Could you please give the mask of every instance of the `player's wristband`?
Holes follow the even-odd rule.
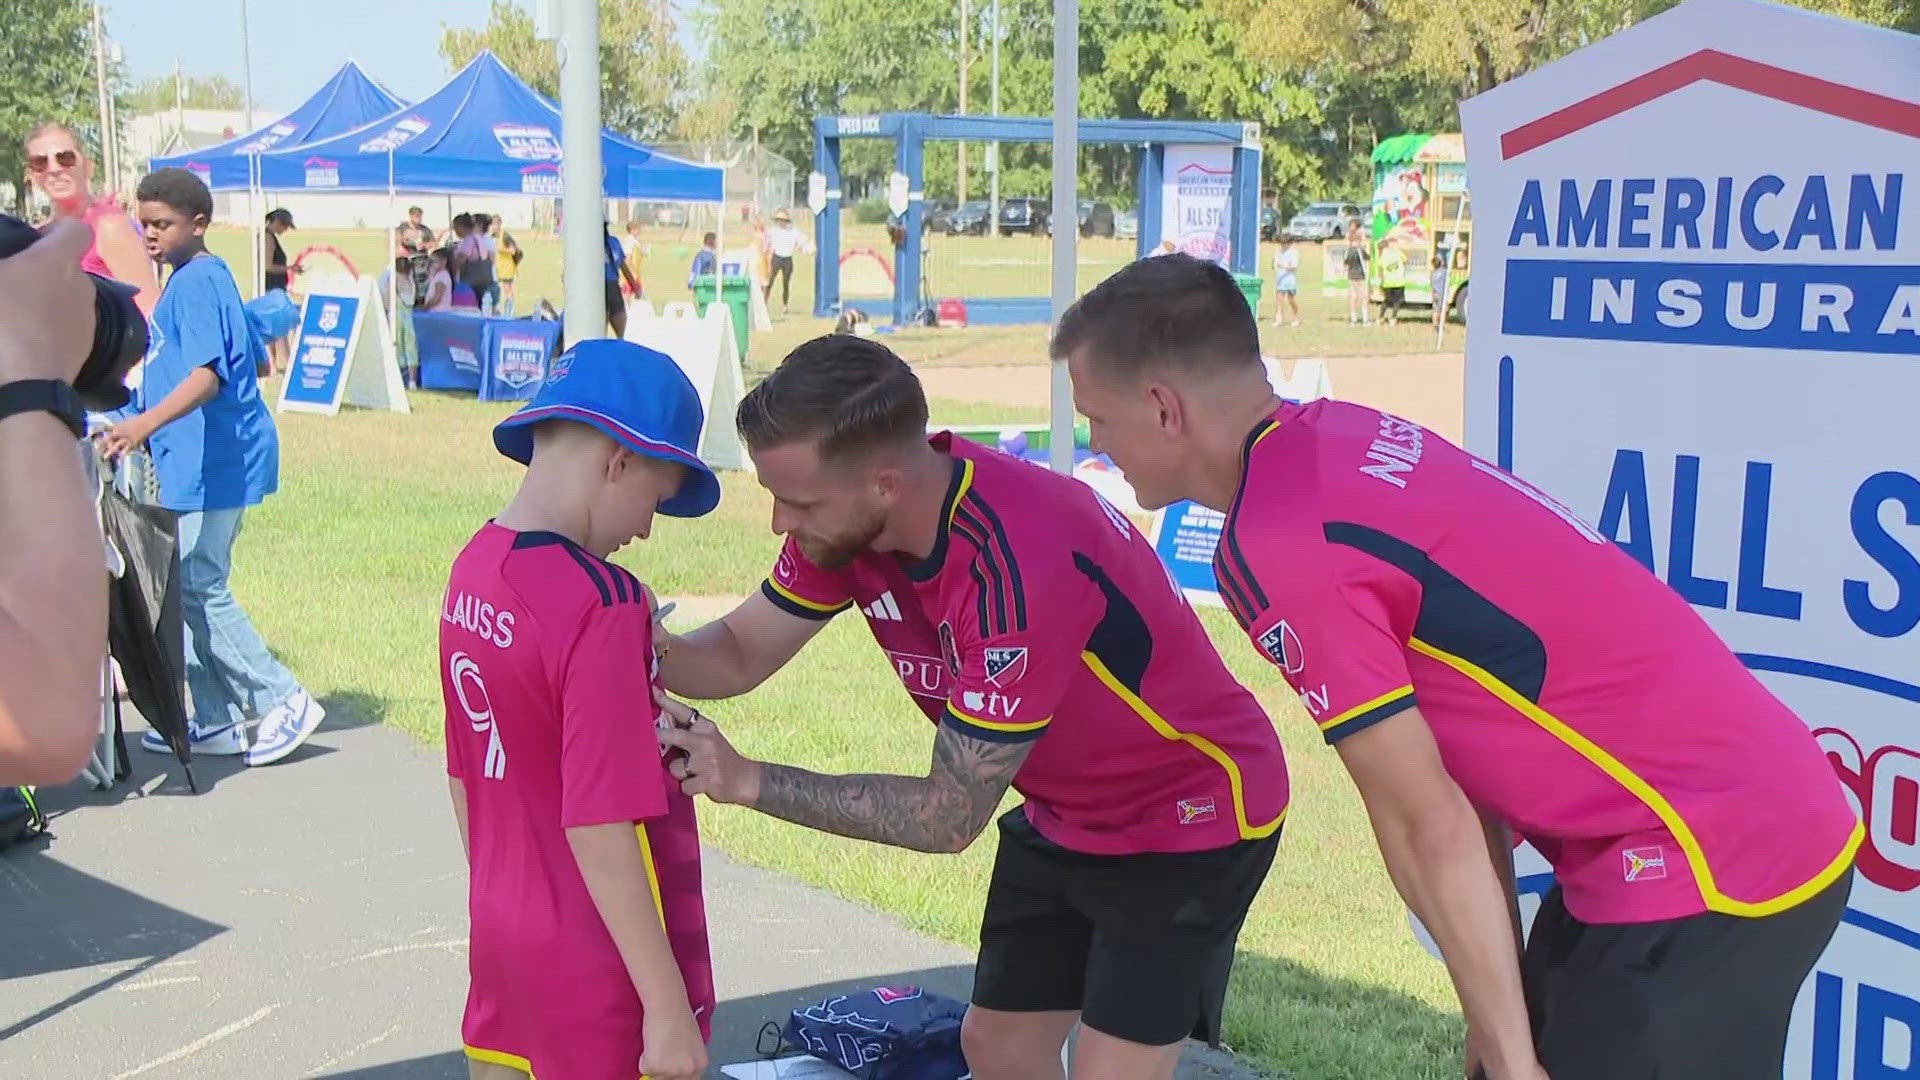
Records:
[[[86,432],[85,410],[78,396],[69,384],[56,380],[20,380],[0,386],[0,420],[20,413],[45,412],[53,414],[73,432],[76,439],[84,439]]]

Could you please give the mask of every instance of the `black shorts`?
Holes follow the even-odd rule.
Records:
[[[626,307],[626,300],[622,292],[620,282],[615,280],[605,282],[605,306],[610,318],[616,316],[624,314]]]
[[[1018,807],[1000,818],[999,849],[985,906],[972,1002],[984,1008],[1010,1012],[1079,1011],[1086,1027],[1135,1043],[1163,1047],[1193,1036],[1218,1046],[1221,1016],[1238,933],[1272,863],[1280,834],[1203,852],[1101,856],[1073,852],[1043,838]]]
[[[1651,923],[1585,924],[1568,914],[1557,886],[1547,895],[1533,925],[1520,967],[1540,1061],[1553,1080],[1755,1080],[1780,1076],[1793,1004],[1805,979],[1833,935],[1847,903],[1850,874],[1785,913],[1756,918],[1710,913]]]

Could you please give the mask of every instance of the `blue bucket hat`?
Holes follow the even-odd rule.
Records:
[[[706,421],[696,389],[674,361],[663,353],[617,339],[594,339],[578,343],[552,361],[543,386],[533,400],[494,427],[494,446],[505,456],[527,465],[533,454],[532,425],[548,419],[571,420],[596,427],[636,453],[682,464],[689,468],[678,492],[658,505],[659,513],[688,519],[705,515],[717,506],[721,487],[711,469],[694,454]]]

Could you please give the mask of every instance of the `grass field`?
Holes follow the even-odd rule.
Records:
[[[1276,302],[1271,283],[1272,245],[1261,245],[1259,266],[1268,279],[1259,312],[1265,353],[1275,358],[1350,356],[1434,351],[1434,334],[1424,309],[1409,309],[1409,321],[1399,326],[1348,326],[1345,299],[1322,298],[1319,245],[1300,244],[1302,326],[1273,327]],[[1048,240],[1021,235],[1012,237],[929,237],[927,273],[937,296],[1045,295],[1048,290]],[[919,329],[904,331],[890,338],[896,349],[919,364],[1003,364],[1041,361],[1046,355],[1047,328],[1036,325],[955,330]],[[811,317],[814,280],[812,257],[796,258],[792,315],[781,315],[775,294],[772,333],[751,335],[748,367],[768,371],[796,344],[831,329],[831,321]],[[642,234],[651,251],[641,270],[645,296],[657,304],[691,298],[685,278],[699,234],[653,227]],[[527,254],[519,287],[519,311],[525,313],[543,296],[561,306],[560,247],[551,234],[515,234]],[[308,247],[336,248],[363,274],[379,274],[383,238],[379,233],[297,230],[282,240],[291,258]],[[1126,264],[1133,252],[1132,241],[1093,238],[1080,241],[1078,284],[1083,292]],[[243,280],[249,272],[244,231],[218,228],[209,242]],[[888,242],[880,226],[848,226],[842,248],[869,247],[886,252]],[[890,301],[853,297],[846,301],[884,319],[890,317]],[[338,261],[321,254],[310,263],[319,270],[339,269]],[[1449,327],[1450,348],[1460,349],[1461,328]]]
[[[235,588],[269,642],[342,720],[384,721],[434,745],[441,740],[435,640],[446,569],[461,544],[510,494],[519,469],[492,451],[488,428],[511,408],[456,395],[415,392],[411,417],[349,410],[335,418],[282,415],[282,491],[251,516],[237,564]],[[1230,1046],[1263,1071],[1300,1080],[1415,1080],[1458,1076],[1459,1016],[1443,968],[1418,948],[1375,852],[1358,797],[1287,687],[1246,645],[1222,611],[1202,615],[1232,669],[1267,705],[1290,752],[1295,798],[1279,860],[1244,930],[1227,1021]],[[710,708],[746,753],[828,771],[925,770],[931,733],[856,619],[843,617],[761,690]],[[960,856],[932,857],[826,837],[730,807],[704,808],[703,837],[744,862],[776,869],[897,916],[918,930],[965,945],[973,942],[994,842],[990,834]],[[620,559],[688,614],[704,618],[757,585],[777,551],[766,495],[748,476],[728,474],[719,511],[693,522],[658,519],[654,540],[628,548]],[[1429,349],[1428,328],[1347,328],[1343,303],[1318,298],[1318,258],[1305,254],[1305,326],[1264,330],[1270,355],[1359,355]],[[920,366],[1036,363],[1045,357],[1044,327],[902,332],[889,340]],[[933,418],[944,424],[1042,421],[1045,409],[936,399]],[[755,339],[751,368],[768,369],[793,345],[829,327],[797,313]],[[530,237],[522,297],[558,294],[558,247],[549,237]],[[669,237],[658,242],[643,284],[656,299],[684,297],[684,271]],[[297,232],[289,252],[314,243],[336,246],[364,270],[378,259],[376,234]],[[222,230],[212,242],[242,276],[247,268],[243,233]],[[803,258],[795,292],[811,297],[811,274]]]

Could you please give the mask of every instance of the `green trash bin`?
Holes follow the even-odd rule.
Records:
[[[720,298],[727,304],[732,317],[739,360],[744,363],[747,353],[748,336],[751,324],[751,280],[745,276],[728,275],[720,281]],[[697,315],[704,316],[707,306],[715,302],[715,275],[707,274],[695,279],[694,288]]]
[[[1257,315],[1265,284],[1265,280],[1257,275],[1234,273],[1235,280],[1250,307]]]

